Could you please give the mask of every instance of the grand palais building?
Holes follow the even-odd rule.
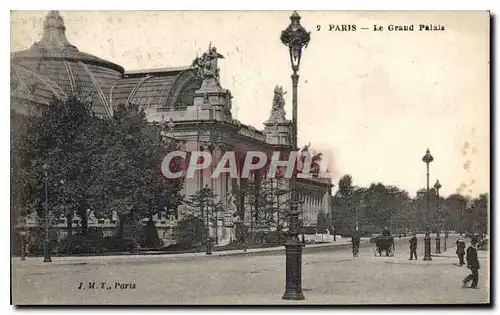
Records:
[[[50,11],[45,19],[43,37],[28,49],[11,53],[11,110],[23,115],[31,115],[41,107],[48,106],[54,97],[62,99],[74,92],[84,93],[93,97],[93,109],[97,115],[110,117],[118,104],[137,104],[144,109],[148,121],[165,121],[170,123],[167,136],[178,141],[186,151],[209,150],[215,156],[222,156],[226,150],[244,152],[248,150],[268,152],[291,150],[291,120],[286,120],[278,92],[277,100],[269,100],[270,118],[263,123],[264,129],[258,129],[232,118],[231,109],[232,96],[229,90],[222,88],[218,81],[217,56],[212,76],[208,76],[196,66],[127,71],[122,66],[81,51],[67,41],[64,22],[58,11]],[[241,185],[241,179],[232,179],[224,175],[215,179],[201,177],[185,180],[182,193],[186,198],[205,186],[211,187],[225,208],[217,222],[217,237],[220,243],[226,243],[234,238],[235,210],[231,196],[234,185]],[[301,214],[305,225],[316,225],[318,211],[331,212],[331,179],[298,179],[297,185],[299,193]],[[171,238],[171,232],[188,205],[181,205],[178,210],[179,216],[158,216],[154,218],[160,236],[167,244]],[[107,219],[97,218],[90,213],[88,227],[99,227],[111,231],[118,225],[116,216]],[[66,227],[65,216],[57,219],[51,229],[56,229],[62,236]],[[249,224],[247,207],[242,200],[241,208],[245,209],[244,224]],[[35,218],[29,216],[26,225],[35,224]],[[216,53],[215,49],[210,48],[208,53]],[[73,218],[76,227],[79,219]],[[282,204],[286,208],[284,194]],[[270,91],[276,87],[270,86]]]

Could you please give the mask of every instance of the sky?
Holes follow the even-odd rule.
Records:
[[[344,174],[350,174],[356,186],[366,186],[375,182],[398,186],[413,195],[426,185],[426,166],[421,160],[428,147],[435,160],[430,164],[430,181],[432,186],[439,178],[442,196],[458,192],[473,196],[489,191],[490,154],[489,95],[489,19],[487,12],[444,12],[306,11],[300,12],[302,25],[311,33],[311,42],[304,51],[299,73],[298,108],[299,146],[311,142],[314,149],[332,154],[334,158],[334,185]],[[80,50],[121,65],[127,70],[185,66],[207,49],[210,42],[226,57],[219,62],[222,87],[230,90],[233,96],[233,118],[262,130],[262,123],[269,118],[275,85],[282,85],[285,91],[287,117],[291,120],[291,71],[288,50],[279,40],[281,31],[288,26],[290,12],[278,11],[245,12],[129,11],[62,11],[68,40]],[[11,15],[11,52],[28,48],[41,38],[46,11],[13,11]],[[350,32],[327,31],[330,24],[356,25],[358,30]],[[413,25],[417,30],[412,32],[387,31],[389,25]],[[418,31],[420,24],[442,25],[446,30],[431,32]],[[374,25],[384,26],[384,31],[373,31]]]

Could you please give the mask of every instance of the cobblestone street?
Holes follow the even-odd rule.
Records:
[[[456,266],[457,260],[453,246],[441,255],[433,255],[432,262],[422,261],[424,240],[420,237],[418,247],[419,261],[408,261],[408,243],[407,239],[397,240],[395,257],[374,257],[373,248],[370,244],[363,244],[359,258],[353,258],[350,249],[325,247],[321,251],[305,252],[303,259],[303,289],[306,301],[282,301],[281,297],[284,291],[285,257],[282,252],[259,255],[172,257],[163,256],[148,260],[116,259],[104,263],[100,261],[78,262],[63,264],[44,264],[40,262],[21,262],[18,257],[13,259],[13,300],[15,304],[45,303],[50,304],[285,304],[289,303],[310,304],[369,304],[485,303],[489,302],[488,263],[488,252],[479,251],[480,269],[479,286],[478,290],[461,288],[461,281],[469,272],[468,268]],[[448,244],[453,245],[456,238],[450,237]]]

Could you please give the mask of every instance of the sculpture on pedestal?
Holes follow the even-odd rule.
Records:
[[[210,42],[210,44],[207,52],[203,53],[201,57],[196,57],[191,66],[197,68],[197,73],[203,80],[202,87],[209,88],[220,88],[218,61],[218,59],[224,59],[224,56],[218,53],[216,47],[212,47]]]
[[[233,193],[229,195],[227,202],[227,206],[224,215],[223,238],[223,242],[228,243],[232,242],[235,238],[235,230],[234,221],[238,222],[238,217],[235,221],[235,215],[237,216],[236,198]]]
[[[270,119],[272,120],[281,121],[285,121],[286,119],[286,114],[284,109],[285,101],[283,95],[286,94],[281,86],[276,85],[275,87],[274,94],[272,110]]]

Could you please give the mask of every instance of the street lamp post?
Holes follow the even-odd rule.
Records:
[[[26,243],[25,239],[26,235],[26,220],[24,216],[24,210],[23,212],[23,216],[21,220],[22,225],[21,228],[21,255],[20,259],[21,261],[25,261],[26,259],[26,255],[25,257],[26,251]]]
[[[302,292],[301,281],[302,276],[301,272],[302,256],[302,244],[299,240],[298,235],[298,220],[296,182],[296,172],[294,172],[290,182],[290,194],[291,200],[290,209],[288,213],[289,225],[289,229],[287,240],[285,244],[286,252],[286,289],[282,299],[289,300],[303,300],[304,296]],[[291,23],[281,34],[281,42],[289,48],[289,56],[293,73],[291,77],[293,86],[292,103],[293,107],[292,134],[292,150],[297,151],[297,91],[299,75],[298,74],[303,47],[308,45],[310,38],[310,33],[303,28],[300,23],[301,18],[296,11],[290,17]]]
[[[207,203],[207,199],[205,199],[205,201],[203,205],[201,206],[204,208],[206,219],[207,238],[206,241],[206,255],[212,255],[212,247],[210,234],[209,211],[209,206]],[[204,185],[206,186],[204,188],[205,192],[209,190],[208,185]],[[213,199],[211,199],[212,201],[213,203]]]
[[[304,227],[304,208],[303,210],[304,201],[301,200],[300,203],[301,218],[300,222],[301,238],[302,244],[305,248],[305,244]]]
[[[359,213],[360,207],[363,211],[365,205],[364,196],[362,200],[361,198],[361,201],[358,207],[356,207],[356,223],[355,230],[358,231],[359,231]]]
[[[45,163],[42,167],[44,172],[45,186],[45,230],[44,251],[44,258],[43,262],[52,262],[50,255],[49,231],[49,215],[48,194],[48,172],[49,166]]]
[[[441,253],[440,244],[440,236],[441,222],[439,208],[439,190],[441,187],[441,183],[440,185],[439,180],[437,180],[434,186],[434,187],[436,190],[436,197],[437,195],[436,204],[436,211],[437,223],[436,242],[436,248],[435,252],[436,254],[440,254]]]
[[[427,207],[425,217],[425,228],[424,249],[425,247],[424,256],[424,261],[428,261],[432,260],[431,255],[431,241],[429,229],[428,224],[428,215],[430,211],[430,200],[429,177],[429,165],[433,160],[433,158],[431,154],[429,148],[428,150],[427,148],[426,153],[422,159],[426,165],[427,185],[427,190],[426,199]]]

